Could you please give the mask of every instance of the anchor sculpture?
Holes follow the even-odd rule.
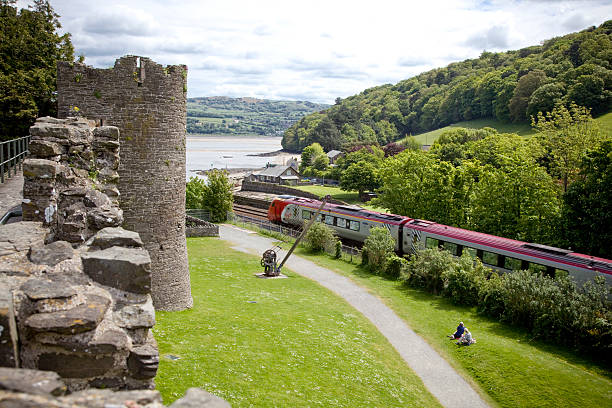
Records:
[[[331,197],[327,194],[323,199],[320,206],[310,220],[306,225],[303,230],[279,265],[277,265],[277,254],[275,248],[280,249],[279,245],[265,251],[260,262],[262,267],[264,267],[264,271],[262,274],[258,274],[259,277],[279,277],[281,274],[281,269],[289,257],[306,234],[309,229],[316,220],[327,202]]]

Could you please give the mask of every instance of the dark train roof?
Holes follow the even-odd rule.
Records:
[[[405,226],[445,237],[446,237],[503,250],[547,260],[569,264],[578,267],[593,269],[606,274],[612,274],[612,261],[607,259],[590,256],[559,248],[533,243],[529,243],[482,233],[444,225],[422,220],[413,220]]]

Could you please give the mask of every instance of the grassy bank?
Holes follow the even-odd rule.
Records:
[[[525,332],[477,314],[474,308],[458,307],[443,298],[405,287],[398,282],[385,279],[368,273],[359,267],[333,259],[325,255],[312,255],[300,249],[297,254],[348,277],[378,296],[457,369],[473,380],[502,407],[550,407],[565,406],[598,407],[608,406],[612,400],[612,374],[607,369],[562,348],[535,341]],[[477,340],[477,344],[469,347],[458,347],[445,336],[452,332],[459,321],[464,321]]]
[[[309,406],[338,407],[373,406],[439,406],[437,402],[425,389],[420,380],[403,362],[398,354],[380,333],[362,316],[341,299],[313,282],[291,273],[289,279],[262,280],[252,276],[261,270],[258,258],[229,249],[226,243],[216,238],[189,238],[188,243],[192,293],[194,301],[194,309],[178,312],[156,312],[157,322],[154,330],[160,351],[160,368],[155,381],[167,405],[191,387],[201,387],[228,400],[235,407]],[[174,361],[169,356],[180,357]]]
[[[349,192],[342,190],[338,187],[315,185],[305,185],[301,186],[295,186],[293,187],[322,197],[329,194],[332,198],[343,201],[349,204],[358,205],[365,208],[376,211],[384,211],[384,209],[370,205],[367,203],[363,203],[359,198],[358,192],[354,191]]]

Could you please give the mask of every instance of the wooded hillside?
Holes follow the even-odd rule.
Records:
[[[288,101],[266,100],[251,98],[233,98],[218,96],[212,97],[189,98],[187,102],[187,132],[203,134],[260,135],[279,136],[290,126],[305,115],[328,108],[329,105],[320,104],[304,101]]]
[[[324,112],[308,115],[284,132],[282,145],[286,150],[299,151],[314,142],[320,143],[326,151],[361,143],[378,143],[382,145],[411,134],[416,134],[446,126],[460,121],[484,118],[494,118],[505,122],[527,123],[539,112],[549,112],[558,102],[568,105],[572,102],[590,109],[594,116],[610,111],[612,102],[612,19],[599,26],[545,41],[540,45],[499,53],[483,52],[479,58],[467,60],[429,71],[393,85],[389,84],[371,88],[343,100],[338,98],[335,105]]]

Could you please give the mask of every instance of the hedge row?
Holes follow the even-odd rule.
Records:
[[[598,277],[579,288],[570,277],[550,277],[527,271],[499,274],[483,266],[480,260],[467,256],[456,258],[446,251],[438,249],[423,249],[405,259],[389,254],[383,262],[371,263],[366,254],[364,262],[372,272],[400,280],[407,286],[422,288],[431,293],[448,297],[454,303],[460,305],[477,306],[479,312],[508,323],[526,328],[536,337],[586,351],[600,353],[609,363],[612,359],[612,306],[608,299],[608,290],[602,277]]]

